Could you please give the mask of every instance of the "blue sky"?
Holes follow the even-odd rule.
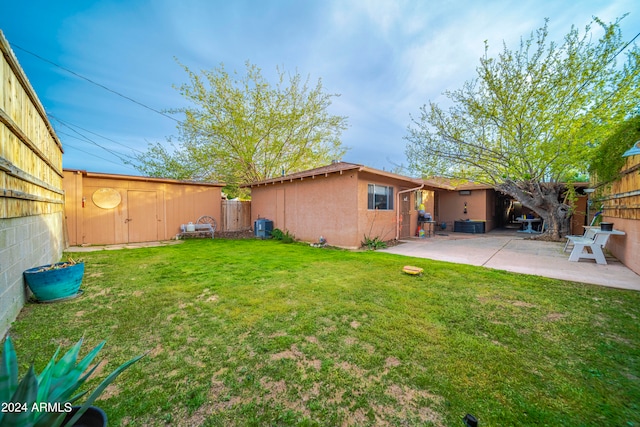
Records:
[[[246,60],[260,67],[267,78],[276,77],[276,67],[310,77],[311,83],[321,78],[326,92],[340,94],[331,107],[331,113],[348,116],[349,129],[342,134],[343,144],[350,149],[342,160],[388,170],[406,162],[404,137],[411,120],[429,100],[444,103],[443,91],[459,89],[465,81],[472,79],[486,40],[495,54],[504,43],[515,50],[521,37],[526,38],[548,18],[551,37],[559,42],[573,24],[582,29],[595,15],[608,23],[629,12],[622,24],[624,39],[631,40],[640,30],[640,3],[636,0],[591,1],[554,0],[484,1],[280,0],[103,0],[37,0],[18,2],[5,0],[0,10],[0,27],[51,119],[64,148],[63,167],[98,172],[140,174],[118,158],[145,151],[148,143],[160,142],[177,133],[176,122],[33,56],[37,55],[156,110],[166,110],[186,105],[174,87],[188,81],[174,57],[193,70],[213,69],[223,62],[227,70],[243,72]]]

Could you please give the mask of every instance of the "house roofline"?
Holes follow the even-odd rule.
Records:
[[[240,188],[249,188],[269,185],[282,184],[286,182],[301,181],[308,178],[314,179],[315,177],[322,176],[326,177],[332,174],[343,174],[350,171],[364,172],[393,179],[404,181],[412,185],[420,185],[422,182],[416,179],[397,174],[376,169],[359,164],[344,162],[336,162],[329,165],[290,174],[278,177],[250,183],[242,184]]]
[[[125,180],[146,182],[165,183],[203,186],[216,187],[223,187],[227,184],[221,183],[204,182],[181,180],[166,178],[161,178],[141,176],[118,174],[94,172],[87,172],[86,170],[74,169],[70,169],[64,168],[63,172],[70,172],[83,175],[83,177],[92,178],[112,179],[121,180]]]

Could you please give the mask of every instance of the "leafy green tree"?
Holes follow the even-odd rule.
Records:
[[[640,114],[627,120],[616,128],[614,133],[604,140],[593,152],[589,170],[594,182],[599,185],[606,184],[619,178],[621,170],[625,163],[626,158],[622,157],[625,151],[627,151],[635,142],[640,141]]]
[[[587,171],[591,153],[628,115],[638,111],[640,95],[640,53],[636,45],[630,47],[623,41],[618,19],[615,23],[606,24],[596,18],[582,33],[573,26],[560,45],[549,40],[547,24],[520,42],[519,49],[511,50],[504,46],[497,58],[489,58],[487,42],[475,79],[464,84],[461,89],[444,93],[453,104],[446,110],[432,102],[422,107],[419,119],[413,118],[406,137],[408,158],[412,169],[426,176],[440,175],[471,180],[491,185],[500,191],[518,200],[541,216],[549,227],[549,232],[556,238],[567,232],[569,205],[562,196],[566,181]],[[627,57],[623,64],[616,64],[623,51]],[[603,34],[594,41],[594,32],[599,29]]]
[[[222,65],[211,71],[203,71],[199,75],[183,65],[190,82],[182,85],[177,89],[192,105],[172,112],[184,113],[185,118],[178,126],[177,144],[170,138],[168,144],[156,143],[150,145],[146,153],[137,157],[137,167],[142,173],[152,176],[204,181],[219,181],[227,183],[232,194],[239,184],[256,181],[327,164],[332,160],[341,158],[345,152],[339,137],[346,126],[346,117],[331,115],[328,111],[333,97],[340,96],[325,93],[320,79],[313,88],[297,74],[291,76],[278,68],[278,81],[274,86],[266,81],[258,67],[247,62],[245,75],[229,74]]]

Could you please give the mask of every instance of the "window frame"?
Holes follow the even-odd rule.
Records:
[[[395,191],[393,186],[371,183],[368,184],[368,189],[367,206],[368,210],[375,210],[394,211],[394,195]],[[379,205],[382,204],[376,200],[376,197],[385,197],[386,201],[383,208]],[[384,187],[384,194],[380,194],[376,192],[376,189],[380,189]]]

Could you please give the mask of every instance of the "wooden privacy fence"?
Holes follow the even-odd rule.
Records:
[[[221,204],[221,231],[229,232],[238,231],[246,231],[251,229],[251,201],[223,200]]]
[[[64,195],[62,188],[62,146],[49,123],[44,109],[19,65],[7,41],[0,31],[0,50],[2,57],[0,63],[0,218],[11,218],[62,212]]]
[[[605,195],[600,199],[604,202],[603,209],[603,215],[609,217],[616,218],[640,220],[640,155],[635,155],[627,158],[625,165],[621,172],[621,178],[613,183]]]

